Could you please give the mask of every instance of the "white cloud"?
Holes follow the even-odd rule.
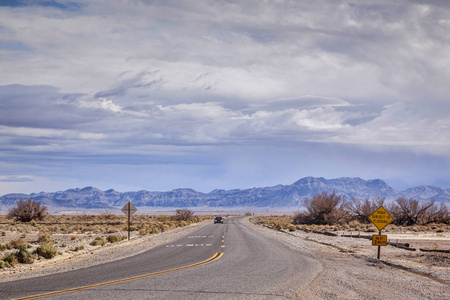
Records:
[[[102,133],[83,132],[66,130],[56,129],[37,128],[23,127],[14,127],[0,126],[0,133],[4,136],[15,136],[38,137],[52,138],[71,139],[82,139],[89,140],[102,139],[106,136]]]
[[[116,113],[118,113],[122,112],[122,107],[119,105],[115,104],[112,100],[108,100],[107,98],[91,99],[93,98],[84,98],[79,101],[80,105],[80,107],[87,108],[99,108]]]

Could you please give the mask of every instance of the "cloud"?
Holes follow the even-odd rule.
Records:
[[[387,106],[378,117],[360,126],[348,136],[345,139],[350,142],[364,143],[368,144],[390,146],[388,145],[401,146],[418,151],[448,156],[447,150],[450,146],[450,135],[448,130],[450,127],[450,107],[448,103],[444,103],[429,100],[427,104],[420,102],[399,102]]]
[[[163,80],[161,77],[157,77],[159,71],[143,71],[138,74],[133,74],[133,72],[128,71],[119,75],[119,83],[115,85],[113,89],[105,91],[97,92],[94,96],[97,98],[101,98],[115,96],[123,96],[131,89],[137,89],[142,88],[147,89],[151,87],[157,86],[161,86],[163,84]],[[129,76],[131,72],[131,77]]]
[[[8,176],[0,176],[0,182],[29,182],[33,181],[32,176],[20,175],[10,175]]]
[[[449,57],[448,44],[443,43],[447,38],[445,33],[448,26],[435,20],[446,20],[448,11],[431,5],[370,4],[348,5],[343,2],[321,2],[313,6],[302,3],[282,2],[276,5],[264,5],[256,1],[248,5],[216,1],[209,3],[208,7],[181,2],[174,5],[136,1],[127,5],[116,3],[105,6],[90,2],[83,2],[83,11],[68,15],[61,11],[60,18],[55,18],[43,9],[32,15],[27,9],[15,10],[13,14],[3,14],[4,26],[17,42],[33,49],[34,55],[25,60],[12,61],[7,65],[9,77],[1,82],[9,83],[26,69],[33,74],[46,74],[20,79],[26,85],[46,84],[50,81],[68,92],[80,91],[87,93],[95,90],[99,97],[121,94],[133,85],[118,83],[114,88],[110,85],[118,75],[131,69],[138,74],[158,69],[167,90],[190,88],[197,85],[200,90],[213,90],[215,94],[246,97],[250,99],[290,98],[296,95],[315,95],[328,97],[369,99],[386,98],[395,99],[428,95],[444,98],[449,73],[444,66]],[[202,74],[208,74],[208,82],[198,84]],[[431,87],[423,83],[429,78],[435,82]],[[28,27],[23,21],[30,18],[33,28]],[[40,59],[32,63],[28,60],[33,57]],[[54,72],[45,72],[50,67]],[[63,71],[66,76],[58,76]]]
[[[316,1],[312,4],[299,1],[279,1],[275,3],[223,1],[194,2],[190,1],[165,2],[145,1],[110,2],[79,0],[75,1],[15,1],[0,7],[0,107],[0,148],[11,175],[15,166],[25,161],[34,165],[38,174],[44,172],[37,163],[59,170],[79,164],[135,166],[142,164],[163,166],[167,162],[177,165],[215,166],[218,173],[227,174],[225,164],[230,161],[215,154],[227,155],[225,148],[231,145],[244,152],[242,160],[253,156],[252,152],[266,147],[277,149],[269,154],[277,162],[276,153],[288,153],[289,159],[296,160],[292,147],[304,148],[327,156],[333,147],[344,149],[336,159],[351,160],[344,153],[367,153],[368,149],[390,155],[395,152],[448,159],[449,124],[450,40],[449,35],[450,5],[444,1],[411,2],[373,1],[350,3],[343,1]],[[212,175],[213,171],[203,169],[196,174]],[[20,166],[21,174],[29,174],[24,166]],[[324,158],[313,157],[315,164]]]

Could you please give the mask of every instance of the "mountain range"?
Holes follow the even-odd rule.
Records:
[[[343,195],[348,199],[355,197],[362,199],[368,198],[385,197],[387,201],[392,201],[399,197],[411,198],[422,201],[433,200],[440,202],[450,203],[450,189],[424,185],[402,191],[396,191],[381,179],[367,180],[346,177],[334,179],[330,179],[310,177],[305,177],[290,185],[277,185],[272,187],[226,190],[214,190],[208,193],[203,193],[187,188],[181,188],[166,192],[147,191],[145,190],[133,192],[119,192],[112,189],[106,191],[102,191],[93,187],[78,188],[55,192],[44,192],[28,194],[8,194],[0,197],[0,205],[8,207],[14,206],[18,200],[25,200],[31,197],[36,201],[51,208],[92,209],[107,209],[120,208],[130,201],[137,207],[208,207],[214,208],[223,207],[259,207],[263,208],[296,207],[301,207],[303,199],[310,198],[314,195],[323,192],[329,193],[334,192]]]

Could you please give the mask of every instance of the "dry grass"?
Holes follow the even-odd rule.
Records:
[[[280,216],[259,216],[251,219],[256,223],[264,225],[272,229],[293,231],[297,230],[312,231],[326,231],[330,232],[347,231],[352,231],[372,233],[378,232],[378,229],[372,224],[367,224],[356,221],[351,221],[343,224],[329,225],[293,225],[294,220],[294,216],[286,215]],[[410,226],[399,226],[392,224],[383,229],[383,232],[399,233],[406,232],[429,232],[442,233],[450,231],[450,225],[442,224],[429,224],[425,226],[416,225]]]

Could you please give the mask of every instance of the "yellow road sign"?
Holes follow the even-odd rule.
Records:
[[[387,235],[373,235],[372,238],[372,245],[375,246],[387,246]]]
[[[383,206],[380,206],[373,214],[369,216],[369,218],[376,227],[380,230],[381,230],[393,221],[393,219],[390,215],[384,208]]]

